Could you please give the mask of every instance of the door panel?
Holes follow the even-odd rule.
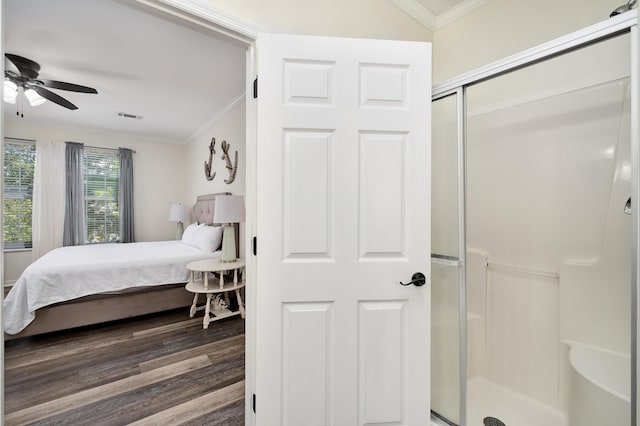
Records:
[[[360,303],[359,331],[359,413],[363,424],[402,424],[404,409],[404,399],[406,368],[406,303],[402,301],[369,301]]]
[[[258,39],[259,94],[258,101],[258,180],[257,223],[259,246],[257,264],[256,419],[258,425],[423,425],[429,420],[429,389],[430,287],[400,286],[417,271],[430,275],[430,46],[424,43],[265,34]]]
[[[284,235],[284,260],[303,259],[328,260],[332,258],[331,244],[333,231],[331,211],[331,196],[330,185],[333,144],[334,135],[332,131],[288,129],[284,131],[284,183],[283,194],[285,206],[283,219]]]
[[[405,166],[406,134],[395,132],[361,132],[360,137],[359,169],[360,168],[359,190],[360,260],[373,258],[378,260],[395,258],[400,259],[405,258],[405,233],[403,232],[406,185]]]
[[[328,413],[331,378],[331,352],[330,343],[333,339],[332,333],[334,329],[331,319],[331,303],[312,303],[283,303],[283,357],[282,361],[283,371],[283,424],[292,426],[306,424],[329,424]],[[313,404],[307,403],[314,400]]]

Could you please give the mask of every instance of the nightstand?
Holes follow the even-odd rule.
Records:
[[[196,312],[204,309],[203,328],[207,329],[210,322],[240,314],[244,320],[245,312],[240,290],[245,284],[243,271],[245,266],[245,259],[238,259],[233,262],[222,262],[218,259],[209,259],[188,263],[187,267],[191,272],[191,278],[185,288],[194,294],[193,304],[190,309],[190,317],[194,317]],[[238,304],[238,309],[233,311],[228,308],[230,304],[228,292],[235,292]],[[204,294],[206,298],[205,305],[197,306],[200,294]],[[233,277],[225,276],[228,271],[233,271]],[[209,278],[209,274],[213,274],[213,278]],[[198,272],[201,277],[197,279]]]

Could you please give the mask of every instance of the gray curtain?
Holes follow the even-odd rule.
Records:
[[[65,157],[66,178],[65,199],[65,213],[63,237],[63,246],[83,245],[85,241],[84,199],[84,188],[83,163],[84,147],[82,143],[66,142]]]
[[[134,220],[133,215],[134,211],[133,204],[133,151],[126,148],[119,148],[120,167],[119,188],[119,210],[120,232],[120,242],[125,243],[134,242]]]

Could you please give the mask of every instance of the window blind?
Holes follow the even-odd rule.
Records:
[[[87,231],[86,243],[114,242],[119,241],[119,218],[118,197],[119,163],[119,155],[117,151],[97,148],[84,147],[84,186],[85,214]]]
[[[11,249],[32,248],[32,201],[35,158],[35,141],[26,141],[11,139],[5,139],[4,148],[4,155],[3,204],[4,214],[3,218],[4,248]]]

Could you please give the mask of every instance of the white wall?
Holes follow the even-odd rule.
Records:
[[[22,250],[18,251],[4,252],[4,284],[11,285],[17,280],[24,270],[32,261],[32,254],[31,250]]]
[[[175,224],[167,220],[170,204],[183,198],[186,185],[185,169],[186,171],[185,154],[186,149],[185,145],[163,143],[135,138],[124,135],[109,134],[75,128],[63,128],[30,124],[12,121],[5,121],[4,135],[7,137],[64,142],[69,141],[81,142],[90,146],[113,148],[123,147],[135,150],[134,159],[134,192],[135,236],[137,241],[154,241],[175,239]],[[23,252],[16,253],[8,252],[4,255],[5,281],[16,280],[32,259]]]
[[[221,192],[230,192],[236,195],[245,195],[246,155],[246,125],[245,102],[243,95],[235,103],[231,104],[225,113],[208,128],[187,145],[185,156],[186,168],[185,172],[186,188],[185,195],[181,201],[190,209],[199,195]],[[229,176],[226,166],[226,162],[222,158],[222,150],[221,145],[224,140],[230,145],[229,153],[232,157],[232,165],[236,150],[238,154],[238,166],[235,179],[230,185],[224,182]],[[212,172],[216,171],[216,177],[210,182],[205,177],[204,164],[209,158],[209,145],[213,137],[216,141],[215,147],[216,153],[213,158]],[[240,224],[240,253],[244,258],[244,225]]]
[[[593,24],[607,19],[611,11],[625,2],[618,0],[585,1],[581,0],[536,0],[493,0],[483,7],[435,32],[433,39],[434,45],[434,82],[440,82],[476,68]]]
[[[387,0],[330,0],[316,1],[284,0],[247,0],[243,1],[231,0],[207,0],[212,6],[257,25],[270,32],[315,35],[424,41],[432,41],[433,33]]]

